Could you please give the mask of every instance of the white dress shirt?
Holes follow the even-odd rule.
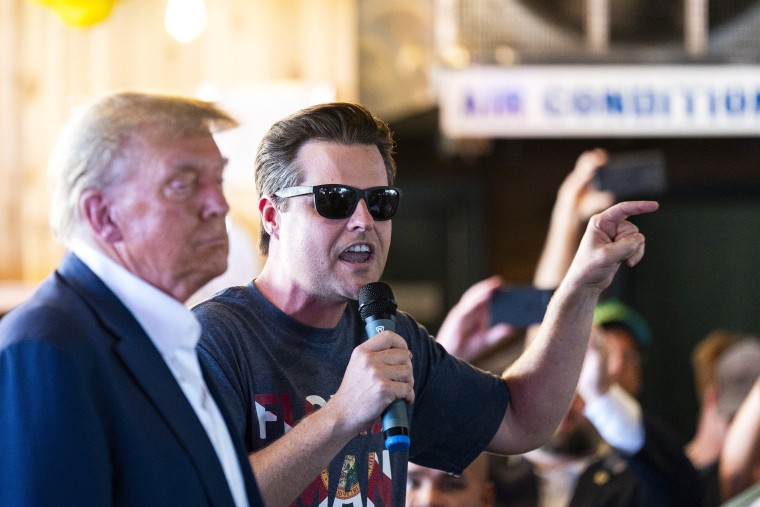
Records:
[[[239,507],[248,506],[247,496],[240,466],[226,423],[204,381],[195,347],[200,337],[201,327],[194,315],[182,303],[131,273],[94,248],[83,242],[75,242],[72,250],[108,287],[130,311],[159,351],[184,393],[207,433],[225,473],[235,504]]]
[[[538,505],[541,507],[566,507],[570,502],[575,491],[578,479],[591,463],[591,458],[586,458],[567,462],[562,465],[548,468],[548,469],[538,466],[534,468],[536,476],[538,479]]]
[[[617,449],[628,455],[633,455],[643,447],[645,439],[645,432],[641,407],[638,401],[617,384],[613,384],[605,394],[587,402],[584,409],[584,414],[592,423],[605,441]]]

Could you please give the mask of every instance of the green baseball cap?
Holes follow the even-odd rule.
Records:
[[[644,348],[648,347],[652,341],[651,329],[646,321],[639,313],[617,299],[613,298],[598,303],[595,309],[593,319],[594,324],[603,327],[614,324],[623,326],[629,330],[634,336],[639,347]]]

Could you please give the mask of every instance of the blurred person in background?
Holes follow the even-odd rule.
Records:
[[[407,474],[406,501],[406,507],[493,507],[495,503],[495,492],[489,469],[490,457],[489,453],[482,453],[460,475],[456,475],[410,463]]]
[[[716,383],[716,366],[723,353],[743,336],[741,333],[716,329],[711,332],[694,347],[692,354],[692,364],[696,394],[699,404],[699,412],[694,436],[685,448],[686,453],[694,466],[703,478],[705,483],[705,497],[704,506],[714,506],[720,504],[721,499],[718,476],[718,462],[730,421],[724,412],[718,409],[719,392]]]
[[[591,425],[627,464],[637,472],[641,480],[650,485],[655,497],[662,496],[666,505],[699,505],[702,500],[702,481],[685,455],[675,432],[664,423],[644,411],[637,399],[642,387],[642,353],[651,342],[651,331],[643,316],[617,299],[599,302],[593,314],[599,342],[598,350],[603,350],[603,360],[595,359],[600,354],[590,352],[585,361],[592,360],[596,366],[591,368],[584,363],[584,371],[594,371],[594,378],[598,379],[598,388],[588,389],[594,382],[583,382],[584,372],[579,383],[579,393],[583,402],[575,407],[587,419],[586,424]],[[568,269],[580,233],[591,215],[614,200],[615,195],[597,190],[591,183],[596,170],[607,162],[607,152],[597,149],[583,153],[561,185],[552,212],[550,226],[534,278],[534,287],[549,289],[557,286]],[[439,342],[451,351],[466,358],[478,358],[483,347],[493,347],[495,342],[509,338],[511,331],[503,325],[491,326],[488,313],[489,300],[502,282],[497,276],[474,285],[468,290],[443,323],[438,335]],[[457,321],[462,315],[480,315],[479,319],[471,318],[461,322]],[[529,329],[528,342],[534,331]],[[472,312],[468,311],[467,304],[472,306]]]
[[[652,341],[651,329],[641,314],[628,305],[623,303],[616,298],[610,298],[600,302],[594,310],[594,324],[599,326],[606,343],[608,358],[608,373],[611,379],[633,397],[639,398],[643,388],[643,358]]]
[[[599,328],[594,328],[578,385],[577,394],[567,414],[553,436],[547,444],[521,457],[496,458],[494,475],[500,505],[534,507],[567,506],[670,506],[664,486],[664,479],[646,463],[627,456],[604,439],[599,429],[614,434],[619,445],[638,445],[644,438],[638,407],[633,402],[610,395],[610,389],[616,388],[607,374],[605,342]]]
[[[729,417],[731,421],[724,443],[719,462],[719,474],[722,498],[726,500],[736,496],[760,481],[760,339],[753,337],[747,337],[736,343],[721,356],[716,368],[716,384],[720,394],[719,409]]]
[[[701,505],[704,483],[684,453],[682,440],[670,425],[642,408],[637,399],[643,387],[642,358],[652,339],[651,329],[642,315],[628,305],[616,299],[607,299],[599,302],[594,312],[594,322],[604,339],[605,359],[610,386],[606,398],[615,399],[618,406],[636,407],[635,411],[614,413],[637,415],[631,422],[639,427],[640,438],[631,438],[636,432],[620,431],[620,426],[606,423],[602,412],[587,413],[606,441],[625,455],[652,468],[660,478],[666,478],[664,484],[672,505]],[[554,288],[569,267],[573,249],[577,247],[578,231],[596,209],[616,200],[615,194],[598,190],[592,183],[594,175],[609,159],[609,154],[600,148],[581,153],[572,170],[560,185],[552,212],[549,229],[534,277],[534,285],[540,288]]]

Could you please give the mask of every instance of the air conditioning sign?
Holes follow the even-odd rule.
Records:
[[[760,66],[524,66],[509,68],[473,68],[460,71],[444,71],[439,76],[441,127],[445,135],[452,137],[559,137],[660,136],[727,136],[760,134]]]

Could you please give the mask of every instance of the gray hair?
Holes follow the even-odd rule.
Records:
[[[104,189],[126,180],[136,168],[129,164],[116,164],[118,160],[127,156],[122,148],[131,137],[143,135],[149,129],[151,135],[159,135],[163,139],[183,139],[220,131],[237,126],[236,120],[213,104],[193,98],[166,94],[131,92],[121,92],[98,98],[80,109],[67,121],[52,153],[48,173],[52,194],[50,223],[57,238],[66,245],[81,232],[83,220],[78,204],[85,190]],[[124,166],[130,170],[123,171]]]
[[[360,144],[377,146],[383,160],[390,185],[394,183],[396,172],[396,166],[393,154],[395,146],[390,128],[363,106],[357,104],[338,102],[318,105],[303,109],[275,123],[265,135],[260,144],[255,161],[255,174],[256,186],[259,196],[268,196],[278,204],[279,202],[274,193],[282,188],[299,185],[304,179],[303,168],[297,167],[296,161],[300,148],[309,141],[333,142],[348,145]],[[260,227],[259,248],[263,255],[268,255],[270,238],[263,226]]]

